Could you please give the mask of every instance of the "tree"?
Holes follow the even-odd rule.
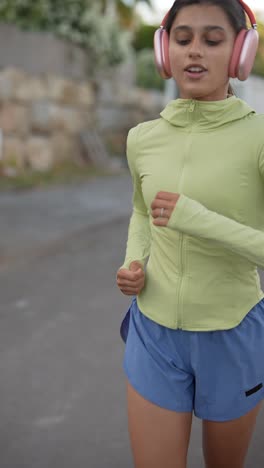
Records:
[[[152,0],[101,0],[102,10],[104,12],[106,12],[109,8],[111,12],[111,8],[112,9],[118,8],[118,5],[121,4],[126,7],[133,9],[134,9],[137,3],[141,2],[145,3],[151,7],[152,6],[151,1]]]
[[[101,0],[101,10],[104,15],[109,15],[119,20],[121,26],[130,30],[133,30],[135,25],[136,20],[135,7],[139,2],[143,2],[152,7],[151,0]]]

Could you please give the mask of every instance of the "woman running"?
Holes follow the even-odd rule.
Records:
[[[257,267],[264,268],[264,115],[259,115],[245,102],[234,95],[229,82],[231,76],[244,81],[251,71],[258,46],[257,26],[254,14],[242,0],[176,0],[155,35],[155,54],[158,70],[165,79],[173,77],[179,91],[179,98],[171,101],[156,120],[141,123],[129,131],[127,142],[127,159],[133,183],[133,211],[130,219],[124,264],[117,270],[117,285],[123,294],[134,296],[122,322],[120,332],[125,343],[124,368],[127,380],[128,426],[135,468],[186,468],[193,412],[203,422],[203,452],[206,468],[243,468],[264,393],[264,298]],[[252,24],[247,29],[247,16]]]

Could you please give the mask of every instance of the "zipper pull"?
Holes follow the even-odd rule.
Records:
[[[189,112],[193,112],[195,107],[195,101],[192,100],[189,107]]]

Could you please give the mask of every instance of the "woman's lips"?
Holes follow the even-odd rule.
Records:
[[[193,72],[186,70],[185,69],[184,74],[185,76],[192,79],[197,80],[201,79],[207,74],[207,70],[206,70],[199,72]]]

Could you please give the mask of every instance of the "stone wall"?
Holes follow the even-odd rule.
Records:
[[[132,59],[131,61],[123,64],[107,74],[101,74],[98,78],[98,90],[96,111],[97,127],[112,152],[120,155],[124,155],[126,150],[126,140],[129,129],[141,122],[158,118],[160,113],[164,106],[164,95],[162,92],[140,89],[135,86],[135,64]]]
[[[163,94],[143,90],[135,87],[131,84],[128,88],[123,81],[115,78],[115,72],[106,77],[98,79],[96,90],[92,84],[86,81],[78,82],[49,74],[34,75],[17,68],[6,68],[0,74],[0,158],[4,167],[19,170],[28,168],[41,171],[48,170],[61,161],[73,159],[79,160],[84,157],[89,160],[89,148],[83,146],[83,142],[91,129],[95,129],[105,145],[110,156],[125,156],[127,134],[130,128],[143,121],[157,118],[163,107]],[[103,162],[103,166],[116,162],[115,158],[108,162],[106,156]],[[90,163],[97,165],[93,154]]]
[[[28,167],[38,170],[48,170],[55,162],[79,156],[81,151],[79,135],[88,127],[95,125],[94,120],[95,95],[92,85],[87,82],[76,82],[51,75],[36,76],[14,68],[8,68],[0,72],[0,100],[1,158],[4,165],[17,168],[24,168]]]
[[[109,155],[125,156],[127,131],[139,122],[156,118],[163,107],[164,99],[162,93],[145,91],[135,87],[135,63],[133,59],[106,73],[99,72],[96,76],[91,77],[89,70],[89,57],[79,48],[48,33],[21,31],[15,26],[0,24],[0,40],[2,44],[8,43],[8,47],[0,47],[0,150],[1,166],[17,169],[31,168],[37,170],[47,170],[60,160],[84,157],[95,165],[103,145],[97,144],[98,151],[89,152],[88,144],[94,129],[108,151],[104,151],[105,156],[99,165],[111,165],[116,158],[109,158]]]

